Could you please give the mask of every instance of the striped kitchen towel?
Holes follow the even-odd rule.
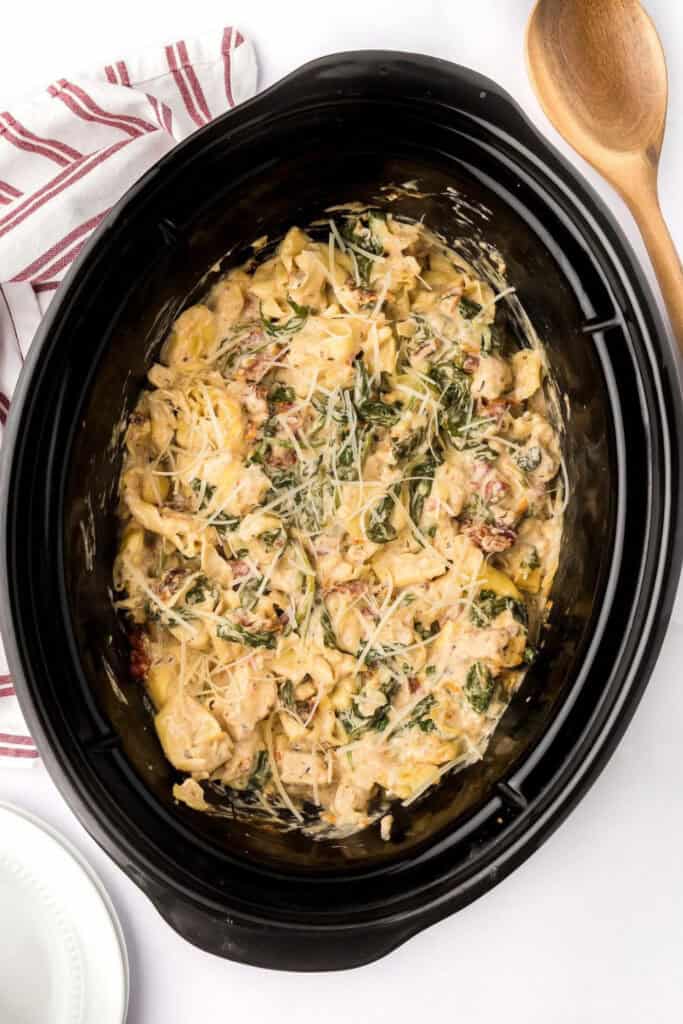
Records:
[[[40,97],[0,114],[0,436],[21,366],[44,312],[75,257],[108,210],[141,175],[186,136],[257,91],[257,65],[253,48],[236,28],[230,28],[193,40],[182,40],[132,59],[122,60],[90,73],[56,81]],[[38,756],[22,718],[0,640],[0,758],[28,764]]]

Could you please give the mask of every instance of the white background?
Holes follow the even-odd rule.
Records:
[[[176,936],[137,889],[93,843],[75,819],[41,767],[0,769],[0,799],[14,801],[59,828],[84,852],[103,879],[120,913],[133,968],[129,1024],[196,1024],[207,1021],[349,1024],[350,1020],[400,1023],[425,1019],[514,1024],[672,1024],[683,1019],[683,728],[683,606],[679,595],[677,617],[636,718],[609,766],[567,823],[510,878],[466,910],[425,932],[379,963],[350,973],[311,976],[275,973],[244,967],[203,954]],[[392,48],[428,53],[466,64],[498,80],[591,180],[615,212],[651,274],[642,245],[623,203],[561,142],[540,112],[526,77],[522,38],[531,0],[315,0],[200,0],[189,6],[186,0],[118,0],[111,4],[71,0],[49,3],[12,3],[0,34],[0,108],[38,89],[55,77],[127,56],[148,45],[164,43],[225,24],[237,24],[256,44],[264,87],[308,59],[341,49]],[[661,169],[661,199],[675,239],[683,248],[683,4],[676,0],[646,0],[668,53],[671,97],[668,128]]]

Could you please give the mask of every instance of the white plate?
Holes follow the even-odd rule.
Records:
[[[47,825],[20,809],[0,802],[0,1023],[5,1024],[124,1024],[128,1000],[128,963],[122,932],[113,907],[99,880],[73,847]]]

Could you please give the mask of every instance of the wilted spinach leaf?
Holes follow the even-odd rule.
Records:
[[[491,702],[494,686],[494,681],[490,670],[482,661],[477,661],[470,668],[467,674],[464,692],[473,710],[479,713],[486,712]]]

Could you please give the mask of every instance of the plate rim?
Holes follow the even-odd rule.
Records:
[[[98,874],[82,853],[57,829],[33,813],[9,801],[0,800],[0,812],[7,811],[25,820],[30,824],[39,829],[60,846],[65,853],[72,858],[93,886],[105,909],[114,931],[121,959],[123,995],[123,1009],[119,1024],[126,1024],[128,1016],[130,993],[130,964],[122,925],[111,898]]]

